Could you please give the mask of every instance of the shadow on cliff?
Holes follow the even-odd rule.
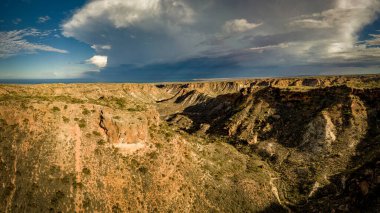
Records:
[[[263,101],[269,104],[270,108],[274,109],[281,117],[277,119],[270,117],[263,122],[268,123],[273,127],[271,131],[259,134],[259,140],[265,140],[273,137],[285,147],[295,147],[299,145],[302,139],[300,136],[306,131],[306,125],[323,110],[337,103],[344,103],[343,111],[348,108],[349,98],[348,96],[352,89],[345,86],[339,87],[325,88],[306,91],[290,91],[272,87],[258,88],[254,90],[244,91],[237,93],[221,95],[207,101],[186,108],[181,114],[185,115],[193,121],[193,125],[188,132],[192,133],[200,129],[201,124],[209,124],[211,128],[206,132],[213,135],[223,135],[228,136],[227,123],[232,120],[234,115],[249,105],[254,108],[258,102]],[[343,123],[347,123],[349,118],[345,115]],[[282,131],[285,129],[293,130],[291,131]]]
[[[359,90],[354,92],[365,104],[367,111],[367,116],[368,128],[364,137],[355,148],[355,155],[352,156],[345,171],[337,174],[329,178],[330,184],[319,189],[306,205],[300,207],[305,211],[316,211],[315,207],[319,207],[326,211],[336,210],[339,211],[362,212],[379,212],[380,208],[380,135],[380,108],[378,101],[380,98],[380,88],[373,90]]]
[[[198,131],[203,123],[211,126],[206,133],[217,136],[221,135],[228,136],[227,123],[232,120],[234,115],[249,105],[254,106],[259,101],[264,101],[282,117],[275,119],[270,117],[266,120],[273,126],[272,130],[261,135],[259,139],[263,140],[274,138],[284,147],[291,148],[299,146],[309,123],[324,110],[336,104],[341,104],[342,126],[349,126],[351,103],[350,95],[356,95],[363,101],[367,109],[367,116],[368,128],[364,137],[356,147],[356,154],[351,157],[344,172],[339,173],[329,178],[330,184],[316,190],[313,196],[308,199],[306,203],[297,203],[291,209],[296,212],[307,211],[354,211],[377,212],[380,208],[379,196],[380,192],[379,184],[380,170],[380,133],[379,129],[380,121],[380,113],[378,101],[380,97],[380,89],[353,89],[346,86],[315,89],[307,91],[293,91],[270,87],[260,88],[253,90],[243,90],[237,93],[222,95],[186,108],[182,114],[190,118],[193,122],[193,127],[187,130],[191,133]],[[275,203],[267,207],[263,212],[281,212],[282,207]],[[239,142],[247,145],[246,141]],[[233,141],[234,136],[230,136]]]
[[[283,207],[279,204],[277,203],[272,203],[263,210],[258,212],[259,213],[287,213],[288,211]]]

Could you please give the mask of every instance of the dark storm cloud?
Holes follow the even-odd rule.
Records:
[[[202,57],[197,58],[192,58],[181,61],[168,63],[160,63],[141,66],[131,65],[121,65],[114,67],[109,67],[98,72],[86,72],[83,77],[88,79],[92,79],[96,81],[101,81],[122,82],[126,81],[139,82],[149,81],[153,82],[166,81],[182,81],[197,78],[211,78],[223,74],[229,75],[233,72],[240,69],[238,63],[229,57],[218,57],[214,58]]]
[[[147,74],[154,76],[159,72],[174,76],[199,75],[207,76],[209,72],[222,74],[233,68],[241,70],[253,70],[267,66],[286,67],[311,65],[316,66],[330,63],[334,68],[334,64],[343,64],[350,60],[360,64],[376,64],[380,55],[380,50],[358,43],[357,36],[362,28],[377,18],[380,4],[377,0],[330,0],[314,1],[292,0],[281,1],[275,0],[262,1],[256,0],[249,1],[237,0],[133,0],[129,1],[115,0],[98,0],[89,2],[62,25],[65,36],[76,38],[93,46],[97,55],[108,58],[108,68],[103,69],[99,75],[104,78],[115,74],[130,76]],[[373,36],[373,43],[377,44],[377,37]],[[123,64],[132,64],[127,70]],[[223,67],[223,60],[230,62]]]

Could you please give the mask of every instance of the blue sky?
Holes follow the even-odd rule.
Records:
[[[92,68],[91,66],[83,64],[84,60],[92,56],[94,52],[88,44],[79,41],[74,38],[69,38],[62,36],[60,26],[64,20],[70,17],[74,11],[84,4],[86,1],[76,0],[59,1],[59,3],[43,0],[2,0],[0,10],[0,32],[5,33],[20,31],[19,35],[29,44],[43,45],[66,51],[66,53],[47,51],[35,49],[26,49],[0,58],[0,79],[56,78],[79,77],[81,72],[87,71]],[[10,40],[4,39],[0,48],[2,54],[10,51],[4,48]],[[36,35],[26,35],[31,33],[32,31]],[[23,48],[22,44],[19,48]]]
[[[279,1],[275,0],[151,0],[65,0],[58,1],[36,0],[1,0],[0,5],[0,79],[77,79],[86,81],[135,82],[168,81],[182,81],[209,78],[231,78],[254,77],[380,73],[380,2],[376,0],[322,0],[318,1],[290,0]]]

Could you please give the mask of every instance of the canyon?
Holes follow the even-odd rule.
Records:
[[[132,84],[107,84],[101,83],[73,84],[0,85],[0,212],[378,212],[380,208],[380,103],[380,75],[362,75],[358,76],[337,76],[232,80],[180,83]]]

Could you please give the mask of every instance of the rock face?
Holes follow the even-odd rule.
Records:
[[[122,116],[112,116],[112,114],[107,114],[102,110],[100,113],[100,120],[99,125],[104,131],[108,138],[108,142],[115,144],[127,144],[140,142],[143,143],[148,142],[149,138],[148,131],[149,128],[148,123],[148,118],[143,113],[139,116],[135,114],[130,115],[121,117]]]
[[[307,129],[303,137],[303,144],[300,145],[314,153],[318,153],[325,152],[331,149],[331,145],[336,141],[336,131],[335,127],[330,118],[326,112],[322,112],[321,114],[314,119],[307,125]]]
[[[273,79],[240,80],[229,82],[199,82],[179,84],[98,84],[0,85],[0,212],[208,212],[212,211],[219,212],[379,212],[380,157],[380,104],[380,76],[343,76]]]

